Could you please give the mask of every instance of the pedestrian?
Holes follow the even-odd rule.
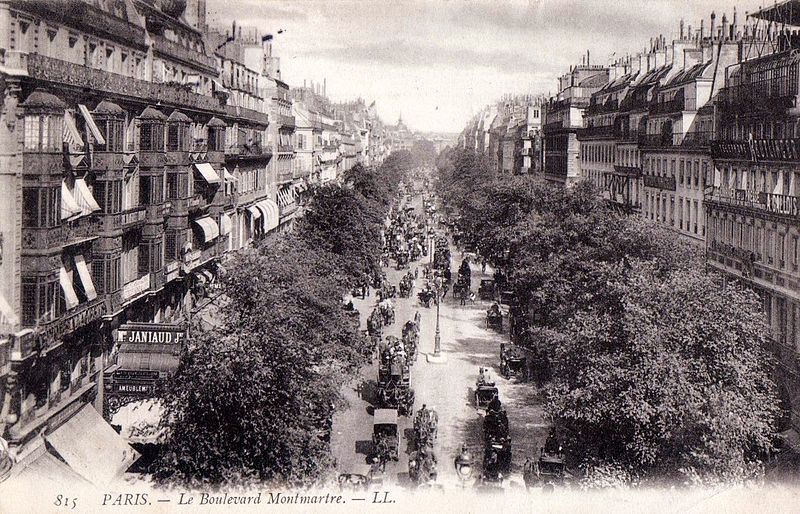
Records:
[[[467,296],[466,292],[462,292],[460,296],[460,304],[461,306],[465,306],[466,304],[466,300]]]
[[[482,273],[486,274],[486,262],[485,258],[483,258],[481,263],[482,269]]]

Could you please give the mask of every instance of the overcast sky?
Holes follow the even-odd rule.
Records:
[[[359,97],[375,101],[383,121],[394,123],[400,113],[413,130],[459,132],[472,114],[504,93],[555,93],[556,78],[590,50],[592,63],[605,63],[614,52],[618,57],[645,48],[650,38],[662,34],[668,39],[678,33],[680,18],[697,30],[703,17],[708,31],[711,10],[716,11],[718,25],[725,11],[730,21],[734,5],[738,9],[740,27],[746,13],[773,2],[766,0],[590,0],[207,0],[211,23],[229,25],[235,19],[241,25],[256,25],[264,34],[285,30],[275,38],[274,53],[280,56],[283,79],[293,86],[302,84],[304,80],[327,81],[328,96],[336,101]]]

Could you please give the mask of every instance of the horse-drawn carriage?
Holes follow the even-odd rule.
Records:
[[[483,279],[478,289],[478,293],[481,300],[494,300],[496,292],[495,288],[495,284],[494,280],[490,279]]]
[[[464,259],[461,264],[458,271],[458,277],[459,275],[458,281],[466,283],[468,287],[471,286],[471,270],[468,259]]]
[[[424,288],[426,289],[421,290],[417,295],[421,304],[427,308],[430,308],[433,303],[435,302],[436,294],[435,290],[428,288]]]
[[[434,453],[432,448],[425,447],[412,452],[409,456],[409,478],[411,482],[419,486],[430,484],[436,481],[438,474],[437,469],[438,461]]]
[[[487,327],[500,331],[502,331],[503,325],[503,316],[499,304],[493,303],[487,311],[486,322]]]
[[[414,275],[410,272],[405,275],[402,278],[399,285],[399,291],[400,297],[405,298],[409,297],[413,288],[414,282]]]
[[[502,474],[509,470],[511,463],[511,440],[507,415],[497,397],[490,402],[483,422],[484,442],[485,447],[484,456],[484,476],[490,480],[496,480],[502,478]]]
[[[418,352],[419,334],[419,325],[415,322],[409,319],[404,326],[402,332],[402,342],[408,357],[408,362],[412,363],[416,360]]]
[[[523,476],[526,487],[532,487],[538,485],[542,485],[546,487],[551,487],[555,485],[562,484],[571,477],[566,468],[563,450],[557,439],[552,429],[545,443],[545,446],[540,449],[540,454],[538,460],[534,461],[527,459],[523,468]]]
[[[367,330],[369,335],[374,337],[375,336],[380,337],[382,334],[382,330],[384,323],[384,316],[379,308],[374,308],[367,320]]]
[[[415,417],[413,423],[415,451],[409,457],[409,477],[414,484],[421,485],[435,481],[437,476],[437,460],[432,448],[438,434],[438,416],[434,409],[428,409],[424,404]]]
[[[460,276],[459,277],[458,281],[454,284],[452,289],[454,298],[465,298],[469,295],[470,289],[470,284],[462,279],[464,278]]]
[[[403,346],[395,336],[391,340],[387,340],[387,346],[381,349],[378,376],[378,394],[380,405],[385,408],[393,408],[398,410],[401,415],[409,415],[413,412],[414,394],[410,387],[410,378],[408,356]]]
[[[477,408],[487,407],[492,401],[498,397],[499,393],[494,381],[491,376],[489,369],[481,367],[479,376],[476,381],[475,396],[475,403]]]
[[[394,323],[395,319],[395,314],[394,307],[390,299],[386,299],[381,301],[378,305],[378,307],[382,316],[383,324],[388,326]]]
[[[399,457],[398,414],[396,409],[377,409],[374,411],[373,432],[372,439],[375,449],[375,455],[382,465],[391,460],[397,461]]]
[[[513,376],[521,377],[523,380],[527,379],[527,360],[522,350],[514,345],[506,347],[505,343],[501,343],[500,348],[500,373],[506,378],[510,378]]]

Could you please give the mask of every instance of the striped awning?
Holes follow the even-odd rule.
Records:
[[[277,204],[272,199],[267,199],[255,204],[264,215],[264,229],[265,233],[277,228],[279,225],[280,210]]]
[[[100,210],[100,208],[86,182],[84,178],[75,178],[74,198],[77,204],[81,209],[81,215],[87,215]]]
[[[80,104],[78,107],[80,112],[83,117],[87,127],[94,138],[98,144],[103,145],[107,144],[102,133],[99,129],[94,120],[88,108],[84,105]]]
[[[71,220],[79,217],[82,213],[82,209],[77,202],[72,191],[65,180],[62,180],[61,191],[61,220]]]
[[[194,165],[197,170],[201,175],[206,182],[210,184],[217,184],[221,181],[219,176],[212,166],[208,163],[195,163]]]
[[[62,142],[67,143],[69,150],[78,150],[83,148],[84,143],[75,123],[72,113],[69,111],[65,111],[64,118],[64,123],[62,129]]]
[[[89,301],[94,300],[97,296],[96,290],[89,270],[87,264],[83,255],[78,254],[74,258],[75,266],[86,296]]]
[[[74,289],[72,278],[64,266],[61,266],[59,270],[59,281],[62,291],[63,291],[66,304],[68,310],[76,307],[79,303],[77,295]]]
[[[219,228],[216,222],[209,216],[205,216],[192,221],[201,229],[201,231],[203,234],[204,243],[207,243],[216,239],[219,235]]]
[[[278,204],[282,209],[289,205],[295,201],[293,188],[291,186],[280,189],[277,196],[278,200]]]

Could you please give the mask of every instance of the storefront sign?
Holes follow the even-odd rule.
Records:
[[[117,332],[117,342],[122,343],[169,344],[179,345],[185,336],[185,330],[182,326],[169,324],[162,324],[130,323],[121,325]]]
[[[154,395],[154,384],[119,383],[115,383],[113,386],[113,391],[115,392],[129,394],[135,394]]]

